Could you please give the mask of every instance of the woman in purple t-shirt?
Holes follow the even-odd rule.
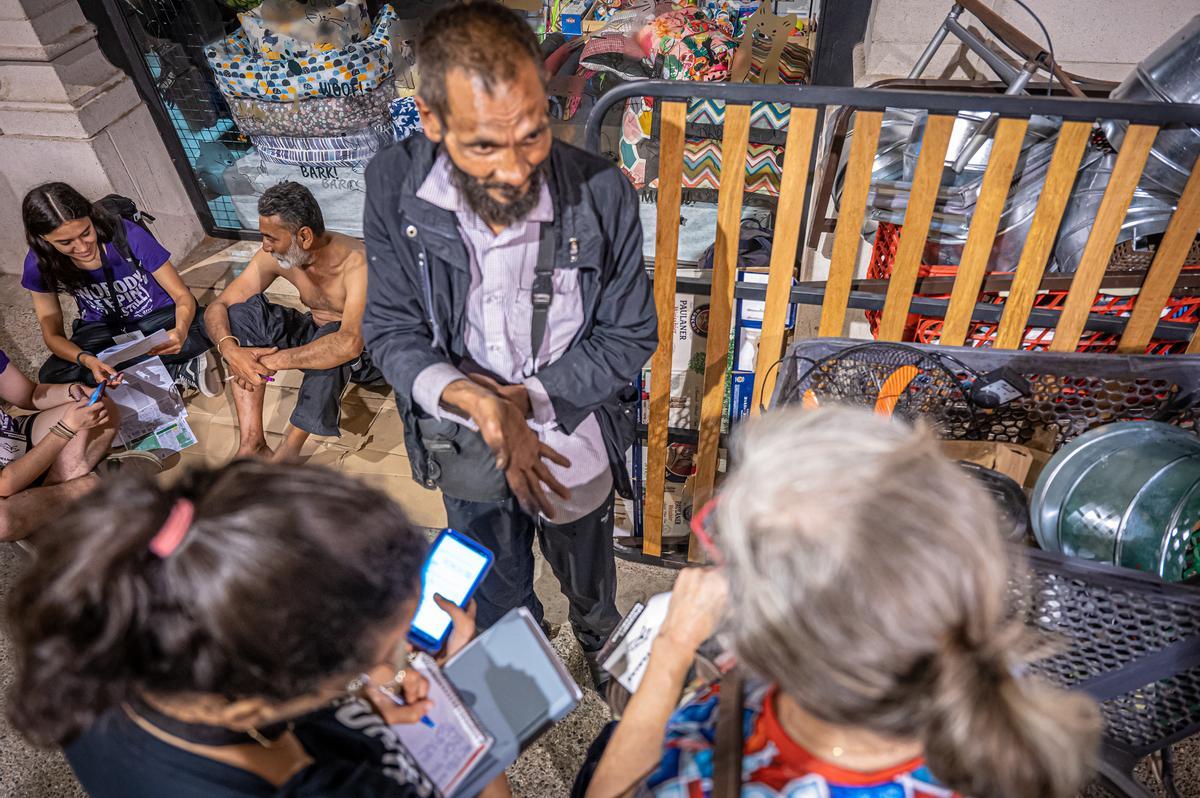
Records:
[[[91,386],[116,374],[116,370],[95,355],[113,344],[116,336],[137,332],[147,335],[166,329],[170,341],[154,350],[180,385],[214,396],[223,389],[195,299],[169,261],[170,255],[145,229],[94,205],[68,184],[57,182],[40,186],[27,193],[21,208],[29,251],[24,264],[22,286],[30,291],[46,345],[53,354],[38,373],[41,383],[85,382]],[[69,293],[75,300],[79,315],[68,338],[65,334],[59,293]],[[115,244],[123,236],[134,261],[126,259]]]

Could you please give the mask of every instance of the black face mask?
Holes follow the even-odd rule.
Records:
[[[484,181],[473,177],[460,169],[451,159],[451,180],[469,207],[485,222],[493,226],[508,227],[526,218],[539,203],[544,170],[540,166],[532,172],[527,189],[522,193],[508,184]],[[490,191],[494,191],[504,197],[502,201],[493,197]]]

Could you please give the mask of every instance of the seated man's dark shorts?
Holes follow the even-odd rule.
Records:
[[[263,295],[259,294],[243,303],[231,306],[228,312],[231,333],[243,347],[277,347],[281,350],[298,348],[340,329],[340,322],[333,322],[319,326],[313,321],[312,314],[269,302]],[[369,356],[364,350],[356,359],[337,367],[322,370],[302,369],[304,375],[290,422],[295,427],[314,435],[335,437],[340,435],[340,401],[347,382],[366,383],[379,379],[380,373],[371,364]]]

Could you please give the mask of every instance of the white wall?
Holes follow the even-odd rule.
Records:
[[[95,199],[112,192],[128,195],[157,217],[155,233],[176,258],[182,258],[203,236],[202,229],[152,118],[128,77],[107,62],[97,46],[94,27],[87,22],[76,0],[0,0],[0,272],[19,272],[26,251],[19,211],[20,199],[33,186],[56,179],[70,183],[87,196]]]

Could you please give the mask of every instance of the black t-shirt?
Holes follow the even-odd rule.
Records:
[[[294,724],[294,733],[314,762],[278,788],[255,774],[172,746],[139,727],[121,708],[113,708],[101,716],[83,735],[65,748],[65,754],[78,779],[92,798],[407,798],[430,798],[438,795],[383,719],[362,700],[347,700],[341,704],[309,715]]]

